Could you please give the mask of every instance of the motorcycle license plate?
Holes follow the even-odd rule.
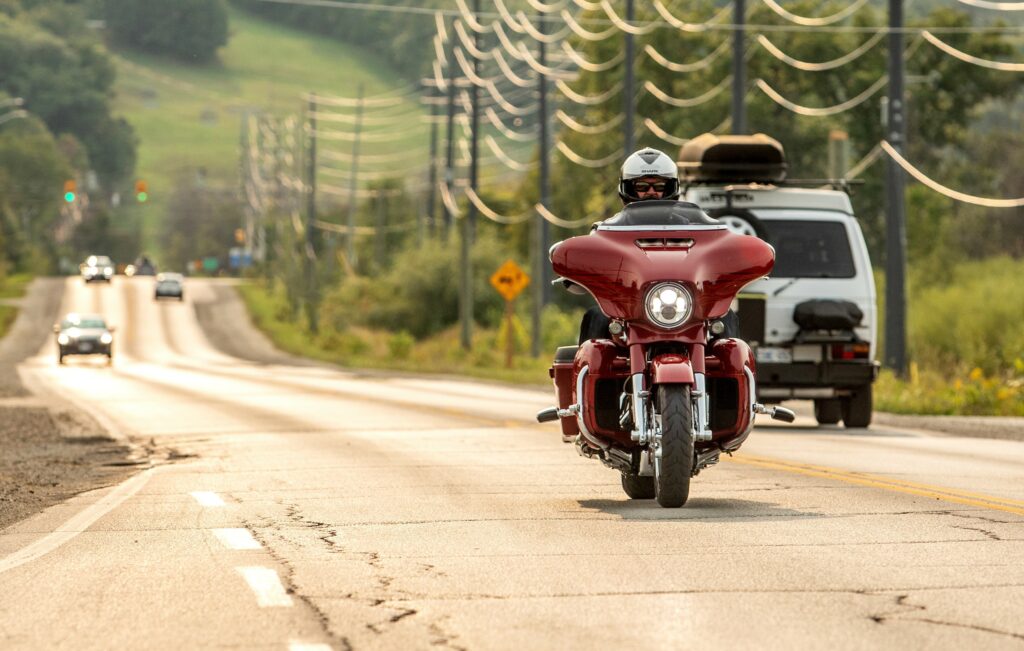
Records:
[[[756,354],[756,358],[758,362],[769,363],[789,363],[793,362],[791,349],[775,347],[758,347]]]

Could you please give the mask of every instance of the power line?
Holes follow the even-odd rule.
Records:
[[[978,66],[1001,71],[1020,72],[1024,72],[1024,63],[1001,62],[988,60],[973,56],[959,50],[939,39],[930,32],[926,30],[921,33],[924,39],[943,52],[959,60]]]
[[[863,103],[887,84],[889,79],[887,75],[881,77],[874,83],[858,95],[844,102],[833,106],[816,108],[799,105],[785,98],[773,88],[763,79],[756,79],[756,86],[771,99],[788,110],[800,115],[814,117],[824,117],[839,114],[855,107]]]
[[[1013,199],[996,199],[976,196],[957,191],[945,186],[930,178],[911,164],[901,155],[888,142],[883,140],[881,144],[882,149],[904,170],[923,184],[939,193],[955,200],[979,206],[991,208],[1015,208],[1024,207],[1024,197]]]
[[[873,48],[880,40],[887,35],[883,32],[879,32],[850,52],[833,60],[817,63],[806,62],[794,58],[786,54],[763,34],[757,36],[758,43],[775,58],[794,68],[805,71],[818,72],[834,69],[858,59]]]
[[[764,4],[768,6],[771,10],[788,21],[802,26],[815,27],[820,27],[830,25],[840,21],[848,17],[859,10],[866,4],[867,0],[857,0],[838,12],[830,16],[814,18],[806,17],[797,15],[790,12],[773,0],[763,0]]]
[[[1002,34],[1024,34],[1024,26],[986,25],[957,27],[953,26],[928,25],[908,27],[880,27],[849,25],[828,25],[815,28],[815,32],[856,33],[875,33],[881,30],[887,33],[917,34],[926,30],[936,34],[966,34],[979,33]],[[342,0],[256,0],[267,3],[308,6],[376,12],[413,14],[431,16],[438,14],[450,17],[461,17],[458,10],[441,10],[403,5],[372,4]],[[722,31],[750,30],[760,32],[805,32],[808,28],[799,25],[715,23],[706,25],[701,31],[713,30]],[[615,26],[610,19],[591,18],[573,19],[570,14],[571,25],[581,27],[581,23]],[[633,22],[634,26],[639,27],[654,24],[662,28],[683,29],[678,26],[679,20],[672,17],[676,24],[666,18],[666,22],[657,21]],[[497,19],[502,17],[500,13],[476,12],[477,17]],[[541,16],[537,19],[548,22],[559,21],[555,16]],[[668,12],[658,0],[654,0],[654,8]],[[608,36],[618,32],[617,28],[607,32]],[[562,20],[565,20],[566,11],[562,9]],[[500,6],[500,0],[495,0],[496,6]]]

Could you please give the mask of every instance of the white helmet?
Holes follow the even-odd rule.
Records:
[[[665,180],[666,186],[661,198],[673,200],[678,199],[680,193],[677,164],[672,158],[657,149],[649,148],[644,148],[630,155],[624,162],[621,169],[619,183],[619,195],[625,205],[640,199],[633,186],[633,180],[644,177],[657,177]]]

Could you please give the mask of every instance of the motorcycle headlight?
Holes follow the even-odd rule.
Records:
[[[100,338],[100,342],[105,345],[112,343],[113,338],[110,333],[103,333]]]
[[[62,346],[67,345],[70,341],[70,337],[66,334],[61,333],[57,339],[58,343]]]
[[[660,283],[648,291],[645,301],[646,315],[653,324],[665,328],[673,328],[680,325],[689,319],[692,313],[692,299],[689,292],[682,285],[675,283]]]

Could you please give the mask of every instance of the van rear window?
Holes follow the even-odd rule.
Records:
[[[790,278],[851,278],[855,276],[855,268],[845,226],[838,222],[799,220],[766,220],[761,221],[768,235],[767,240],[776,250],[776,264],[770,276]]]

